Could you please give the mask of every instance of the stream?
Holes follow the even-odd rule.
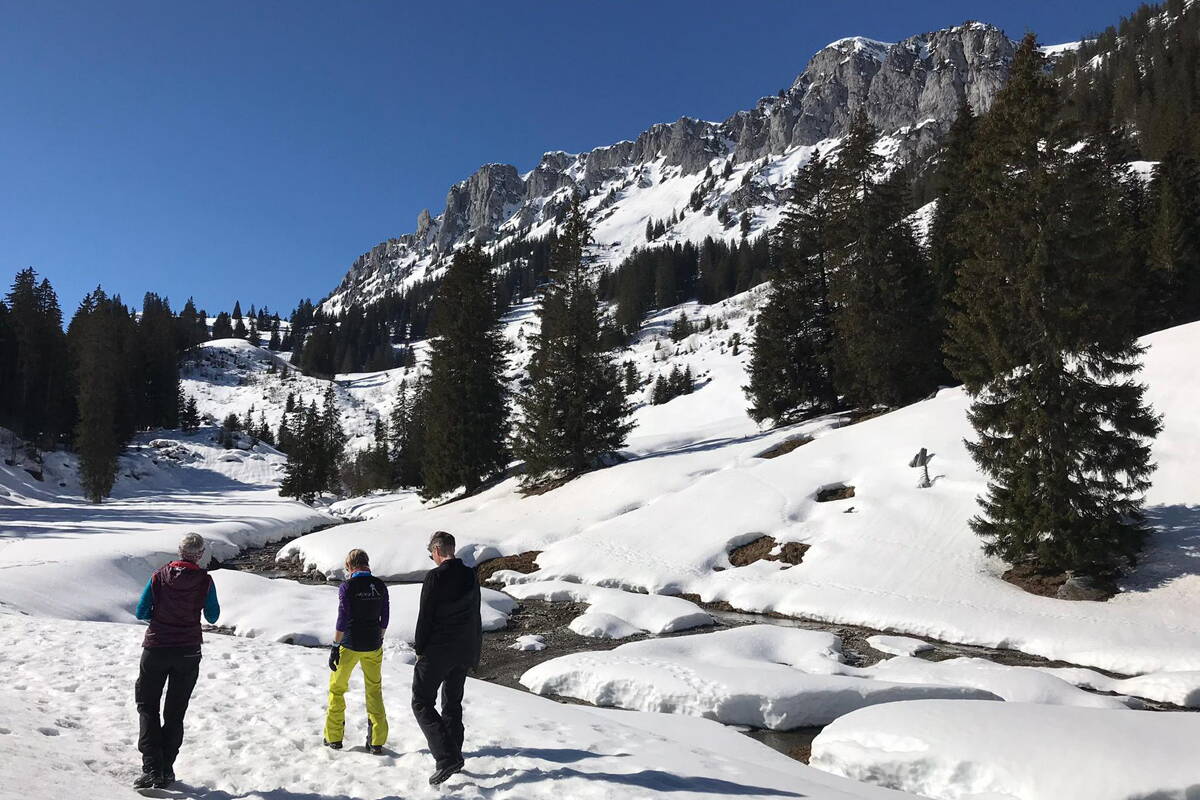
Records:
[[[523,599],[512,614],[506,628],[485,633],[481,662],[473,677],[528,693],[520,681],[521,674],[539,663],[571,653],[606,651],[625,643],[654,636],[645,634],[618,640],[583,637],[568,628],[570,621],[586,611],[586,604]],[[841,637],[843,660],[849,665],[866,668],[890,656],[867,645],[867,638],[879,634],[907,634],[805,619],[724,610],[698,602],[715,620],[714,625],[659,636],[659,638],[690,635],[752,624],[766,624],[828,632]],[[248,549],[214,567],[250,572],[267,578],[291,580],[311,585],[337,585],[319,573],[306,571],[299,559],[276,560],[276,555],[289,539],[261,547]],[[915,656],[934,662],[959,657],[983,658],[1006,666],[1071,667],[1079,666],[1047,659],[1012,650],[924,640],[934,647]],[[813,741],[823,728],[816,727],[779,731],[735,726],[739,731],[788,756],[807,763]],[[509,647],[520,635],[537,634],[543,637],[547,647],[540,651],[519,651]],[[1159,711],[1190,711],[1168,704],[1140,699],[1144,709]],[[553,695],[549,698],[564,703],[587,704],[577,699]],[[218,628],[213,632],[228,633]]]

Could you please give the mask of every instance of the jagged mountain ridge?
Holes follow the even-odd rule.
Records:
[[[670,228],[660,243],[740,236],[736,216],[747,213],[753,232],[774,224],[791,174],[817,150],[833,147],[860,104],[885,138],[880,147],[894,164],[927,157],[933,153],[965,97],[977,111],[986,111],[1005,79],[1016,45],[998,27],[970,21],[961,26],[920,34],[893,44],[857,37],[839,40],[818,51],[788,89],[718,123],[688,118],[654,125],[636,138],[575,155],[559,151],[546,153],[534,169],[522,175],[511,164],[487,164],[448,191],[444,212],[434,218],[426,209],[418,217],[416,231],[381,243],[357,259],[335,291],[323,303],[324,311],[335,314],[353,305],[365,305],[416,280],[436,275],[442,258],[472,239],[496,246],[529,236],[546,235],[572,191],[580,191],[595,228],[596,250],[600,263],[615,264],[637,246],[643,246],[646,219],[665,220],[686,207],[696,191],[703,195],[703,208]]]

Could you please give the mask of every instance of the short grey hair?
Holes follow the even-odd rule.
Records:
[[[179,543],[178,548],[179,555],[182,559],[196,563],[198,564],[206,549],[207,544],[204,538],[196,533],[192,532],[184,536]]]
[[[432,536],[429,542],[428,548],[432,553],[436,548],[441,554],[453,557],[456,551],[456,543],[453,535],[444,531],[437,531]]]

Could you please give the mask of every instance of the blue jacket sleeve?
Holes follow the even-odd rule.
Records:
[[[153,610],[153,601],[152,584],[153,578],[147,581],[136,608],[135,615],[138,620],[148,621],[152,618]]]
[[[211,624],[215,624],[220,616],[220,608],[216,590],[215,583],[210,583],[209,589],[206,597],[204,609],[204,615],[207,621]]]

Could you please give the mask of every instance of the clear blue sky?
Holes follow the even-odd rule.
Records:
[[[994,22],[1016,37],[1033,28],[1046,44],[1071,40],[1115,22],[1136,6],[1135,0],[943,2],[872,0],[721,3],[704,0],[567,0],[536,2],[314,2],[113,0],[76,2],[0,0],[0,283],[6,288],[16,270],[32,264],[55,285],[68,318],[85,292],[98,284],[137,303],[146,289],[168,295],[177,309],[189,294],[210,311],[255,303],[286,312],[304,295],[318,299],[334,287],[355,257],[380,241],[412,230],[420,208],[441,212],[447,187],[487,161],[503,161],[528,170],[545,150],[579,151],[635,136],[648,125],[686,115],[718,120],[791,83],[816,48],[849,34],[891,40],[973,19]]]

